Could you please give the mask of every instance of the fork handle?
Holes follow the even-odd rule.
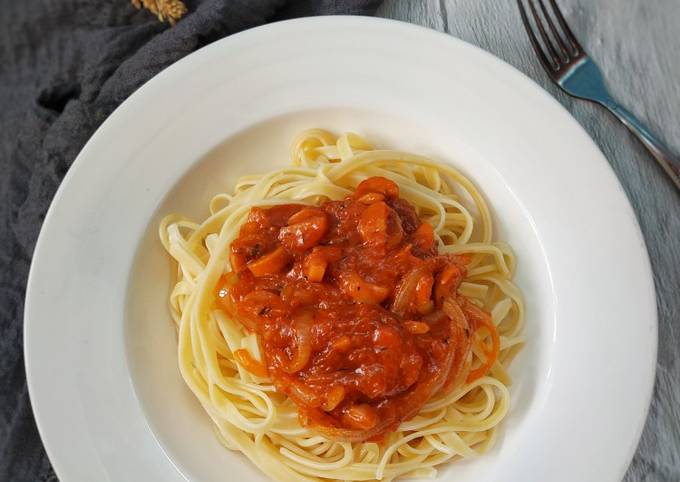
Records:
[[[612,99],[608,99],[601,103],[606,107],[637,137],[654,157],[669,176],[677,188],[680,190],[680,159],[672,154],[667,147],[648,130],[635,116],[622,106]]]

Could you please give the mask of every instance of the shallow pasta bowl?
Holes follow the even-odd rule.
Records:
[[[656,307],[648,258],[635,216],[608,164],[589,137],[561,106],[522,74],[483,51],[445,35],[406,24],[376,19],[335,17],[295,20],[254,29],[212,44],[163,71],[118,108],[88,142],[64,180],[50,208],[37,245],[30,274],[25,313],[25,357],[31,398],[41,435],[60,480],[187,480],[265,479],[243,456],[224,450],[215,437],[208,418],[180,379],[176,358],[176,336],[166,307],[171,267],[156,236],[158,222],[166,213],[180,211],[195,219],[204,218],[211,196],[232,189],[236,178],[287,164],[288,143],[299,130],[310,127],[356,131],[384,146],[419,153],[456,166],[480,187],[493,211],[499,238],[512,244],[518,258],[517,284],[523,289],[527,308],[526,346],[512,365],[512,407],[495,448],[488,455],[448,465],[439,473],[439,480],[616,480],[622,477],[637,444],[651,395],[656,355]]]

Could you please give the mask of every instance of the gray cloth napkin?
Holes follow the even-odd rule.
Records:
[[[48,206],[65,173],[87,140],[112,111],[140,86],[167,66],[207,44],[233,33],[269,22],[299,16],[330,14],[355,14],[372,15],[380,0],[187,0],[189,12],[173,29],[159,22],[148,12],[135,10],[127,0],[61,0],[53,2],[37,0],[0,0],[0,481],[29,482],[57,480],[39,438],[29,403],[23,360],[22,331],[24,292],[32,253]]]

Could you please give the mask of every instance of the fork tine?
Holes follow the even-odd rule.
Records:
[[[583,49],[568,25],[555,0],[550,0],[551,6],[556,17],[560,25],[564,32],[566,38],[571,45],[572,49],[572,54],[577,55],[583,51]]]
[[[572,48],[568,48],[571,46],[566,45],[547,10],[544,0],[537,0],[539,4],[544,17],[552,33],[558,48],[560,52],[558,54],[561,59],[568,62]],[[565,54],[563,58],[561,54]]]
[[[536,25],[538,29],[539,33],[544,44],[548,49],[551,55],[552,55],[552,59],[557,66],[559,66],[561,62],[561,59],[546,31],[542,21],[535,7],[535,2],[532,0],[527,0]]]
[[[520,11],[521,18],[532,45],[539,59],[546,70],[550,73],[556,71],[559,65],[559,64],[552,63],[544,51],[534,33],[530,23],[522,0],[516,0]]]

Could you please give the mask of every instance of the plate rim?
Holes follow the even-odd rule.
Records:
[[[504,60],[477,46],[446,33],[402,21],[375,17],[337,16],[331,17],[321,16],[300,18],[266,24],[228,36],[210,44],[186,56],[162,70],[142,85],[118,106],[96,130],[80,151],[59,186],[45,215],[33,253],[26,288],[23,322],[23,352],[27,385],[33,414],[43,445],[56,473],[62,475],[61,462],[52,455],[55,451],[50,440],[52,436],[46,434],[38,406],[42,403],[35,399],[35,375],[31,375],[33,368],[29,327],[34,326],[31,308],[35,302],[36,267],[41,261],[41,254],[47,241],[44,233],[52,224],[56,207],[71,183],[89,157],[89,150],[100,137],[104,137],[111,123],[121,117],[130,106],[144,102],[145,96],[160,80],[167,81],[194,62],[201,55],[206,56],[211,52],[229,48],[232,38],[258,34],[287,25],[318,23],[359,24],[391,24],[399,28],[417,30],[441,41],[457,43],[503,68],[509,74],[519,76],[530,86],[534,95],[542,97],[564,113],[569,120],[584,134],[606,167],[607,175],[625,201],[620,207],[626,209],[628,221],[636,232],[641,243],[640,253],[645,272],[645,283],[651,294],[650,316],[652,349],[646,378],[645,411],[640,417],[636,425],[635,436],[627,458],[620,471],[620,477],[625,473],[634,455],[645,425],[653,395],[658,347],[658,309],[651,265],[649,255],[639,222],[622,186],[608,161],[590,135],[576,120],[569,111],[534,80]]]

